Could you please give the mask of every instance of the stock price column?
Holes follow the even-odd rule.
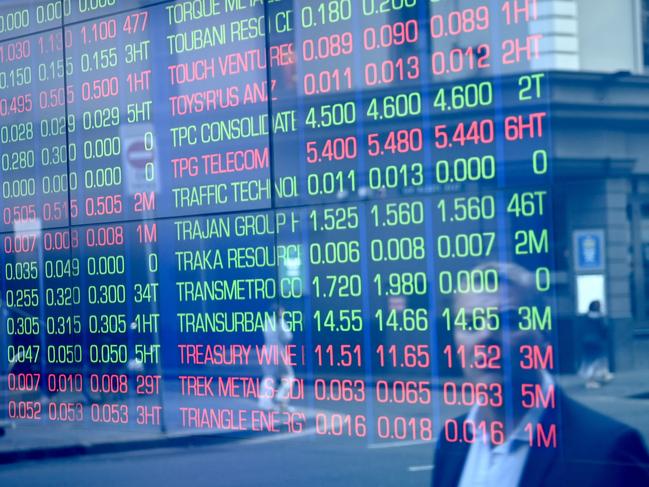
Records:
[[[66,48],[74,70],[67,75],[68,113],[76,118],[77,130],[69,134],[68,152],[78,154],[78,158],[70,162],[70,175],[77,183],[71,190],[72,230],[78,241],[77,257],[80,267],[80,311],[83,334],[82,348],[83,394],[90,405],[86,420],[91,424],[135,428],[161,428],[159,312],[158,303],[158,236],[155,222],[149,220],[158,214],[157,193],[160,187],[156,136],[153,124],[151,50],[149,38],[152,15],[150,10],[141,10],[68,25],[64,29],[72,44]]]
[[[363,251],[363,205],[355,204],[313,206],[304,212],[304,217],[308,222],[308,231],[304,232],[304,247],[308,278],[305,283],[308,296],[308,308],[307,319],[311,321],[310,329],[313,340],[313,372],[315,408],[323,411],[316,415],[316,433],[320,435],[366,438],[369,427],[366,411],[366,401],[368,393],[368,348],[369,324],[365,318],[367,279]]]
[[[372,426],[372,436],[375,441],[431,441],[434,437],[434,343],[431,339],[434,328],[433,274],[431,241],[432,221],[429,209],[430,199],[424,196],[430,189],[430,145],[427,139],[428,63],[426,52],[428,44],[427,3],[419,1],[385,2],[365,0],[356,7],[359,23],[356,38],[362,66],[363,170],[359,178],[365,196],[370,198],[365,210],[367,231],[364,246],[370,282],[366,291],[370,297],[371,350],[373,384],[371,402],[375,419]]]
[[[493,63],[500,64],[489,56],[493,47],[493,10],[484,2],[470,2],[462,9],[447,2],[431,3],[428,19],[429,64],[427,69],[431,82],[427,107],[430,114],[429,134],[432,151],[431,180],[441,191],[441,196],[432,197],[430,209],[434,220],[430,244],[435,257],[433,283],[437,308],[437,358],[439,365],[440,406],[442,419],[436,426],[449,441],[464,443],[467,439],[453,436],[454,428],[473,436],[474,422],[468,422],[465,429],[454,417],[469,408],[487,407],[500,408],[503,404],[503,381],[473,373],[493,366],[499,369],[500,345],[488,347],[481,342],[498,331],[497,326],[490,328],[485,324],[497,319],[500,307],[496,271],[490,268],[482,269],[481,264],[496,263],[505,258],[503,236],[498,226],[497,201],[497,183],[503,171],[496,149],[502,136],[496,120],[496,93]],[[484,358],[487,349],[494,358],[489,361],[474,361],[473,356]]]
[[[84,398],[91,401],[88,422],[100,424],[159,429],[162,421],[161,398],[161,379],[160,310],[158,230],[156,222],[138,222],[85,226],[72,229],[73,234],[78,235],[81,243],[77,254],[81,268],[80,286],[82,290],[81,313],[84,330]]]
[[[531,448],[553,448],[557,446],[556,423],[539,423],[539,417],[556,418],[553,372],[555,356],[552,303],[552,270],[549,146],[548,138],[547,79],[543,73],[530,73],[540,56],[540,34],[528,34],[538,17],[537,2],[504,1],[469,5],[459,10],[442,1],[431,6],[430,26],[431,46],[431,70],[433,77],[454,82],[434,90],[433,110],[441,116],[431,126],[436,152],[433,177],[457,191],[432,200],[436,224],[444,232],[436,238],[437,298],[441,305],[440,368],[449,377],[440,384],[445,417],[469,408],[469,417],[462,421],[456,418],[444,419],[441,434],[447,442],[504,444],[515,427]],[[463,378],[455,378],[452,372],[461,373]],[[491,409],[492,415],[482,413]]]
[[[404,366],[401,359],[404,344],[415,349],[421,342],[423,355],[430,354],[425,279],[417,287],[422,297],[415,296],[413,279],[426,274],[415,270],[426,258],[422,201],[414,202],[416,223],[393,218],[409,209],[395,202],[351,204],[347,201],[362,198],[380,199],[425,186],[424,174],[420,58],[427,43],[419,34],[419,7],[412,9],[413,2],[387,8],[376,2],[342,2],[302,2],[292,7],[271,5],[269,22],[279,30],[271,37],[270,48],[285,47],[296,52],[297,66],[274,66],[270,76],[279,85],[272,102],[272,110],[295,109],[302,128],[297,135],[273,134],[275,177],[279,205],[302,203],[310,205],[303,211],[304,265],[305,317],[311,322],[306,331],[315,354],[310,370],[314,380],[314,406],[330,412],[319,412],[315,420],[319,434],[373,439],[376,427],[372,409],[375,392],[371,382],[394,372],[388,353],[399,352],[398,368]],[[392,427],[395,408],[386,406],[379,419],[385,438],[396,438]],[[407,289],[414,306],[403,313],[408,331],[416,332],[412,325],[418,320],[419,333],[409,333],[401,326],[404,297],[399,288]],[[386,405],[391,399],[383,379],[381,398]],[[297,179],[297,192],[289,193],[287,179]],[[410,436],[401,425],[404,416],[398,419],[401,439]],[[406,266],[413,272],[404,272],[403,283],[394,282]],[[422,391],[423,407],[430,403],[429,393]],[[429,439],[433,438],[430,422],[423,425]],[[385,335],[398,338],[384,347]],[[428,369],[424,357],[419,365],[421,371]]]
[[[67,75],[68,112],[76,118],[77,129],[69,135],[70,171],[77,183],[71,190],[71,203],[78,207],[73,215],[73,224],[110,222],[154,216],[157,210],[156,186],[157,178],[155,163],[157,150],[152,119],[152,89],[151,48],[149,34],[152,18],[148,9],[135,12],[107,17],[68,26],[64,30],[71,43],[67,50],[74,70]]]
[[[300,212],[300,238],[303,243],[301,269],[307,347],[309,351],[308,378],[313,380],[313,392],[307,400],[315,409],[316,434],[325,437],[367,438],[373,428],[367,406],[370,393],[370,335],[368,281],[364,239],[366,211],[364,205],[349,203],[359,198],[360,165],[363,158],[362,125],[363,113],[357,90],[361,85],[362,71],[353,1],[312,1],[270,5],[269,23],[275,27],[269,49],[284,49],[293,53],[297,64],[272,66],[271,79],[279,86],[271,105],[273,111],[295,109],[299,130],[296,134],[273,133],[274,169],[278,205],[307,204]]]
[[[437,380],[435,363],[437,352],[433,338],[435,331],[435,311],[432,295],[436,284],[433,271],[434,252],[428,244],[433,238],[433,219],[429,211],[430,197],[371,201],[368,206],[367,256],[371,279],[368,291],[371,297],[372,352],[374,385],[372,401],[376,417],[375,438],[379,441],[432,441],[434,437],[434,389]]]
[[[333,1],[277,2],[268,5],[270,30],[269,51],[274,61],[270,66],[271,83],[274,87],[271,108],[274,117],[290,113],[295,122],[291,131],[286,131],[276,122],[272,140],[277,204],[281,206],[303,204],[337,203],[347,198],[355,198],[358,189],[357,160],[360,151],[355,123],[362,118],[354,90],[357,84],[355,45],[351,1]]]
[[[70,364],[74,365],[80,349],[74,345],[80,332],[75,311],[79,289],[70,281],[75,275],[75,264],[71,257],[73,243],[67,226],[69,217],[68,190],[71,183],[67,172],[68,156],[65,131],[75,131],[76,125],[73,117],[66,117],[64,75],[73,68],[63,55],[65,45],[70,43],[60,28],[0,43],[0,155],[2,174],[3,307],[2,312],[4,361],[2,367],[8,374],[8,396],[5,406],[7,416],[12,419],[76,421],[79,416],[77,405],[59,407],[42,401],[60,391],[55,373]],[[18,34],[18,18],[26,31],[37,30],[57,23],[55,18],[45,17],[44,3],[11,13],[3,7],[2,13],[5,32],[13,24]],[[71,390],[65,383],[62,389]]]
[[[73,69],[71,64],[63,60],[64,41],[61,29],[0,43],[0,141],[2,145],[1,163],[2,173],[2,231],[9,231],[28,221],[35,222],[44,227],[66,226],[68,222],[68,190],[69,184],[67,172],[68,155],[66,145],[66,130],[75,131],[76,125],[74,117],[65,117],[65,107],[64,71]]]

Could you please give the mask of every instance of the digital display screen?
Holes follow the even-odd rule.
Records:
[[[14,427],[7,437],[35,430],[87,438],[182,438],[218,435],[241,439],[309,437],[306,448],[349,443],[362,450],[416,445],[430,467],[416,481],[424,485],[478,485],[480,445],[489,454],[518,441],[526,453],[511,486],[524,479],[539,450],[572,461],[568,395],[562,388],[560,312],[563,250],[557,251],[557,167],[553,142],[553,73],[544,67],[546,2],[531,0],[190,0],[184,1],[36,0],[0,3],[0,108],[2,323],[0,337],[2,418]],[[587,234],[579,242],[589,263],[596,258],[598,239]],[[410,485],[397,475],[388,485]],[[568,468],[554,479],[571,479]]]

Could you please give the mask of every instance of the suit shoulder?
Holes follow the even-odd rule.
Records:
[[[628,425],[606,415],[594,410],[587,406],[573,399],[564,397],[561,406],[562,408],[560,412],[563,426],[567,430],[577,430],[584,438],[595,437],[600,439],[608,436],[611,440],[635,430]]]
[[[572,399],[564,398],[560,415],[560,428],[564,446],[569,456],[574,457],[586,457],[590,460],[604,459],[612,456],[642,458],[647,458],[647,452],[639,432],[630,426],[594,410]]]

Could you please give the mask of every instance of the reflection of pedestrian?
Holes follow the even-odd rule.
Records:
[[[294,378],[294,372],[288,358],[284,359],[281,357],[288,354],[281,354],[277,364],[263,364],[263,377],[260,389],[259,407],[263,409],[271,409],[278,407],[282,410],[290,410],[289,397]],[[291,331],[283,316],[284,310],[282,306],[277,306],[271,316],[268,317],[265,324],[264,337],[265,344],[267,348],[276,346],[281,348],[288,344],[292,341],[293,336]],[[279,381],[279,386],[274,396],[276,379]]]
[[[604,315],[601,311],[601,305],[599,301],[595,300],[590,303],[588,313],[582,317],[581,342],[582,347],[581,352],[581,365],[579,373],[584,379],[587,388],[599,388],[601,384],[612,380],[613,376],[609,371],[608,350],[608,330]]]

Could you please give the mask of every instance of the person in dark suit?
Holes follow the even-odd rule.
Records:
[[[455,309],[464,308],[468,316],[488,309],[498,310],[498,314],[489,318],[499,325],[470,330],[459,327],[454,333],[455,345],[466,350],[465,378],[474,383],[497,384],[490,392],[490,399],[480,406],[474,404],[468,414],[458,417],[454,423],[461,425],[448,436],[443,427],[436,445],[433,475],[433,487],[469,486],[526,487],[573,485],[580,487],[603,486],[649,486],[649,455],[639,433],[630,427],[584,406],[568,398],[545,368],[525,366],[531,346],[542,350],[549,345],[543,333],[525,327],[526,309],[541,305],[532,274],[518,265],[509,263],[481,264],[480,269],[496,269],[500,292],[488,294],[464,294],[455,299]],[[484,351],[495,350],[489,345],[499,345],[501,350],[512,353],[502,367],[484,367]],[[530,403],[529,390],[544,391],[540,396],[550,400]],[[478,429],[477,425],[504,425],[500,431],[485,427]]]

